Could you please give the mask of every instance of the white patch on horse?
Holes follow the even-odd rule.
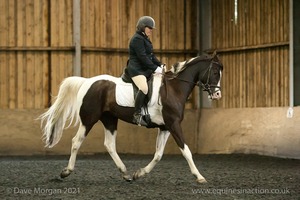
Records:
[[[220,70],[220,78],[217,85],[219,87],[215,88],[215,89],[214,93],[212,97],[214,99],[220,99],[222,97],[220,88],[222,75],[222,73]]]
[[[111,132],[107,129],[104,127],[105,138],[104,141],[104,145],[108,152],[112,158],[116,165],[123,174],[125,175],[127,172],[126,166],[124,164],[117,153],[116,148],[116,141],[117,131]]]
[[[220,71],[220,78],[218,84],[219,88],[220,87],[222,76],[222,71]]]
[[[178,62],[175,68],[174,64],[170,70],[172,73],[176,73],[176,74],[182,71],[185,64],[186,64],[190,62],[196,58],[197,57],[191,58],[188,62],[184,61],[185,62]]]
[[[140,169],[136,172],[134,174],[134,179],[140,178],[141,177],[148,173],[150,173],[152,170],[161,159],[163,155],[166,143],[170,134],[170,132],[168,131],[163,131],[159,129],[158,128],[158,133],[156,143],[156,151],[154,157],[150,163],[145,167]]]
[[[115,76],[108,75],[104,74],[106,75],[101,75],[97,76],[87,79],[86,80],[83,84],[78,92],[77,97],[78,100],[77,103],[78,108],[80,108],[82,104],[83,99],[87,92],[93,84],[97,81],[102,80],[106,80],[114,82],[117,82],[118,78],[114,77]],[[78,115],[79,117],[79,113],[80,109],[78,109]]]
[[[196,176],[197,180],[197,182],[201,183],[206,182],[205,178],[200,174],[197,168],[194,163],[191,152],[189,148],[185,143],[183,149],[180,148],[180,150],[187,161],[190,168],[192,174]]]
[[[190,63],[192,61],[196,58],[198,57],[194,57],[192,58],[187,62]]]
[[[179,62],[177,63],[171,67],[170,71],[173,73],[177,74],[177,73],[181,71],[185,63],[186,62]]]

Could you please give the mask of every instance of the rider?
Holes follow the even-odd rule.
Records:
[[[155,72],[162,73],[162,64],[156,57],[153,53],[153,47],[149,37],[152,33],[152,30],[155,29],[155,22],[153,18],[149,16],[142,16],[138,21],[136,27],[136,32],[133,36],[130,41],[129,48],[129,57],[128,64],[126,68],[127,73],[131,78],[139,90],[135,98],[135,104],[134,123],[141,125],[148,125],[144,120],[141,111],[142,106],[143,108],[144,101],[148,91],[147,79]]]

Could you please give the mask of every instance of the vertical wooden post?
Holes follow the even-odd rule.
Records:
[[[287,116],[288,118],[292,118],[293,116],[294,98],[294,59],[293,55],[294,49],[293,42],[294,44],[293,37],[293,0],[290,0],[289,3],[290,3],[289,8],[289,27],[290,25],[289,32],[289,108],[287,112]]]
[[[199,0],[199,5],[200,7],[198,11],[201,14],[198,14],[198,23],[200,23],[199,31],[198,35],[202,35],[199,39],[199,47],[201,54],[203,53],[205,49],[210,49],[211,47],[211,34],[212,18],[211,14],[212,10],[211,5],[211,1],[209,0]],[[201,97],[200,98],[200,107],[204,108],[208,108],[212,107],[212,102],[208,99],[208,95],[207,93],[202,91],[200,86],[199,88]]]
[[[73,75],[76,76],[81,76],[81,51],[80,32],[80,0],[73,0],[73,43],[75,47],[75,52],[73,60]]]

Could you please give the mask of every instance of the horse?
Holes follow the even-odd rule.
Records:
[[[191,173],[195,176],[198,183],[203,183],[207,181],[199,172],[193,160],[191,151],[185,142],[181,125],[184,115],[185,104],[190,94],[195,86],[201,86],[203,90],[208,92],[209,98],[213,100],[217,100],[221,98],[221,90],[220,83],[222,75],[223,66],[217,55],[201,55],[173,65],[171,69],[161,74],[154,74],[160,81],[160,86],[152,94],[157,93],[156,100],[152,107],[149,106],[149,113],[151,117],[151,128],[158,128],[158,133],[156,143],[156,151],[153,158],[149,164],[143,168],[139,169],[131,175],[128,172],[126,167],[117,153],[116,148],[117,125],[119,119],[133,124],[133,119],[134,107],[119,106],[116,100],[116,87],[122,81],[120,77],[116,77],[104,74],[89,78],[86,78],[73,76],[65,78],[60,85],[58,94],[53,104],[47,111],[40,115],[41,124],[43,133],[43,139],[45,143],[45,147],[51,148],[58,143],[62,136],[64,128],[68,128],[72,124],[79,125],[78,130],[72,141],[71,153],[67,167],[62,170],[60,177],[64,178],[70,175],[74,169],[77,154],[80,146],[96,122],[101,121],[103,125],[105,138],[104,145],[121,174],[126,181],[132,181],[142,177],[146,174],[150,173],[156,164],[161,160],[167,140],[171,133],[182,154],[189,166]]]

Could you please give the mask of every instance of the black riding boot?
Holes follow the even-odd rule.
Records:
[[[147,126],[147,122],[143,119],[143,116],[141,112],[142,107],[144,106],[145,100],[146,95],[145,95],[140,89],[137,93],[135,100],[135,112],[133,116],[133,122],[139,125],[146,126]]]

